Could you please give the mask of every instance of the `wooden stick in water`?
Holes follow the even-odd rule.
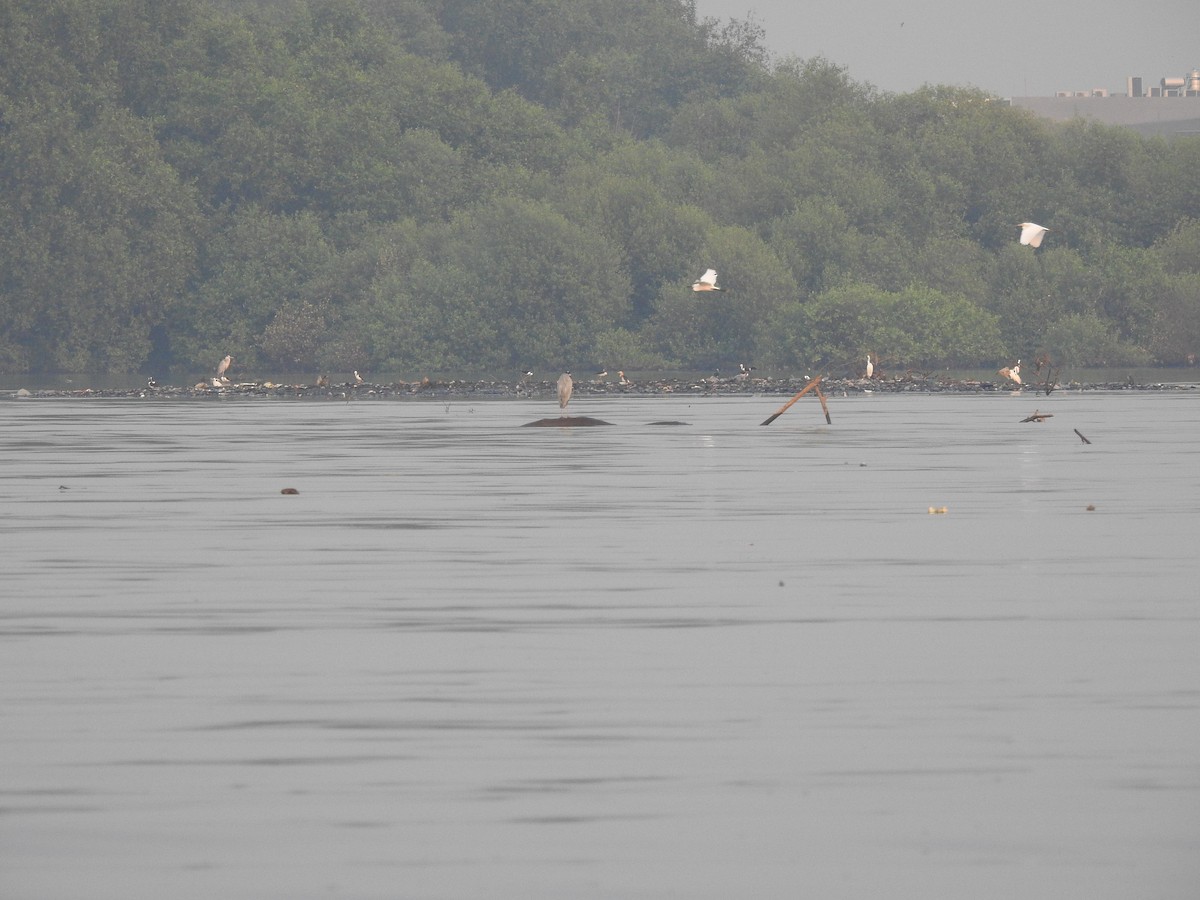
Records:
[[[821,380],[822,376],[818,375],[779,409],[760,424],[763,426],[769,425],[808,392],[818,386]]]
[[[1086,444],[1090,444],[1092,442],[1084,436],[1078,429],[1073,429],[1082,442]]]
[[[822,409],[824,413],[827,424],[832,424],[830,415],[824,394],[817,387],[816,392],[817,396],[821,404]]]

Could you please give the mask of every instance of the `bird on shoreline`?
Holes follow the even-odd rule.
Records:
[[[230,355],[226,355],[219,363],[217,367],[216,374],[218,378],[223,378],[234,360]]]
[[[998,374],[1018,385],[1022,384],[1020,373],[1020,358],[1013,367],[1005,367],[998,370]]]
[[[873,378],[874,366],[869,353],[868,353],[866,357],[866,378],[869,379]]]
[[[363,383],[363,378],[357,370],[353,370],[353,375],[354,381],[356,385]]]
[[[716,285],[717,277],[717,272],[711,268],[706,270],[699,280],[695,282],[691,285],[691,289],[695,292],[714,291],[722,291],[722,289]]]
[[[1034,248],[1038,248],[1049,229],[1036,223],[1030,222],[1025,222],[1017,224],[1021,231],[1019,242],[1023,245],[1028,245]]]
[[[570,372],[565,372],[559,376],[557,383],[557,393],[560,409],[565,410],[571,398],[573,391],[573,380]]]

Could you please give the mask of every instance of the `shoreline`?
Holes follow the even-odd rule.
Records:
[[[553,399],[557,392],[553,381],[435,381],[426,379],[419,382],[310,384],[278,384],[271,382],[243,382],[215,387],[162,385],[135,389],[0,389],[0,399],[146,399],[205,400],[229,398],[307,400],[444,400],[456,398],[485,399]],[[1042,397],[1054,392],[1133,391],[1200,391],[1200,382],[1073,382],[1047,384],[1016,384],[1000,381],[959,380],[908,375],[894,378],[823,379],[822,392],[828,395],[883,393],[1025,394]],[[804,389],[811,379],[801,377],[776,379],[738,376],[727,378],[668,379],[622,384],[616,381],[576,380],[574,390],[576,396],[658,397],[665,396],[790,396]]]

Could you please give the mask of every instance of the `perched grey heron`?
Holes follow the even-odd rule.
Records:
[[[699,280],[693,283],[691,287],[694,292],[713,291],[720,291],[723,289],[716,286],[717,272],[712,268],[706,270]]]
[[[557,394],[559,403],[561,409],[565,410],[571,398],[573,391],[573,380],[570,372],[565,372],[559,376],[557,383]]]
[[[1032,246],[1034,248],[1039,248],[1044,236],[1049,229],[1036,223],[1030,222],[1023,222],[1018,225],[1021,230],[1021,234],[1019,240],[1020,244]]]
[[[233,360],[230,355],[227,355],[219,362],[216,373],[218,378],[223,377],[230,367]]]

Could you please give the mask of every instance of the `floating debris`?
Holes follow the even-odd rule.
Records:
[[[299,493],[298,489],[291,487],[286,487],[281,489],[280,493],[284,495],[298,495]]]

